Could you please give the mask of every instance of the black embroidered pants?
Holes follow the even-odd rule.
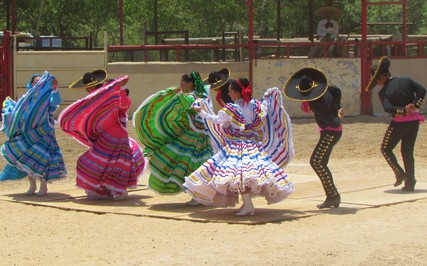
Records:
[[[326,196],[331,197],[338,195],[337,187],[335,187],[332,175],[328,166],[329,159],[334,146],[340,139],[342,135],[342,131],[335,131],[321,130],[320,138],[311,156],[310,160],[310,164],[313,169],[318,176],[323,186]]]
[[[419,128],[419,121],[400,122],[396,122],[392,121],[389,125],[385,133],[381,147],[381,151],[387,162],[390,166],[394,173],[396,178],[401,175],[406,175],[406,183],[412,184],[415,181],[414,148]],[[401,140],[401,153],[405,170],[401,167],[397,161],[396,157],[393,152],[393,150],[397,145]]]

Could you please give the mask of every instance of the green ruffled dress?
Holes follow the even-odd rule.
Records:
[[[151,171],[148,182],[149,188],[161,194],[175,194],[182,191],[186,175],[187,176],[195,170],[212,156],[212,150],[209,137],[202,119],[200,119],[191,107],[193,103],[197,102],[197,96],[193,93],[186,95],[181,92],[177,92],[177,87],[172,87],[152,95],[143,102],[133,115],[133,122],[140,141],[145,147],[143,155],[149,159],[149,166]]]

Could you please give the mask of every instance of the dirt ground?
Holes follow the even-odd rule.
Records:
[[[113,214],[100,214],[78,211],[69,211],[53,208],[0,200],[0,265],[39,265],[44,264],[67,265],[359,265],[427,265],[427,197],[418,200],[353,211],[325,211],[318,215],[280,222],[252,225],[245,225],[221,223],[205,223]],[[338,189],[345,195],[346,191],[359,189],[363,198],[363,185],[393,185],[394,179],[391,170],[380,153],[380,145],[390,117],[359,116],[345,119],[343,137],[334,150],[330,163]],[[305,182],[304,176],[315,176],[308,164],[309,157],[318,139],[317,127],[312,119],[293,119],[293,135],[296,154],[291,164],[286,170],[296,184],[295,196],[309,194],[322,195],[321,181]],[[75,180],[75,161],[85,149],[58,129],[58,140],[63,152],[69,174],[67,179],[59,181],[67,185],[73,184]],[[417,179],[419,183],[427,183],[427,125],[421,124],[415,151]],[[28,184],[26,180],[0,183],[0,196],[10,192],[26,192]],[[136,139],[135,129],[130,126],[130,135]],[[427,194],[427,189],[414,192]],[[286,208],[286,201],[278,205]],[[141,183],[145,184],[147,180],[142,178]],[[2,159],[0,167],[5,164]]]

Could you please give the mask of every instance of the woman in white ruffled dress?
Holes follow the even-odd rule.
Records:
[[[241,193],[243,200],[243,206],[234,214],[238,216],[254,215],[255,208],[252,202],[252,196],[263,196],[269,204],[278,202],[288,197],[294,190],[293,183],[283,169],[293,157],[293,150],[290,119],[282,105],[281,92],[276,88],[269,89],[264,95],[261,101],[252,98],[252,89],[247,79],[241,78],[230,81],[229,94],[233,102],[227,104],[215,115],[208,104],[194,108],[205,121],[209,130],[215,154],[195,171],[185,179],[184,188],[197,201],[205,205],[222,206],[235,206]]]

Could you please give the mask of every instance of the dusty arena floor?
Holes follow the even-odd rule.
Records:
[[[189,207],[183,203],[190,199],[188,195],[160,196],[146,189],[147,173],[143,176],[137,189],[131,191],[129,199],[124,201],[95,201],[86,199],[83,192],[74,186],[76,159],[86,149],[57,129],[57,135],[69,173],[67,179],[49,184],[49,193],[46,197],[22,196],[28,185],[26,180],[0,183],[0,208],[1,218],[0,265],[31,265],[42,264],[73,265],[218,265],[405,265],[426,265],[425,256],[427,249],[427,125],[421,124],[415,151],[417,184],[415,192],[409,193],[393,187],[394,179],[391,170],[380,153],[380,145],[390,117],[361,117],[345,118],[343,137],[334,150],[329,164],[342,197],[342,205],[338,209],[318,210],[315,206],[324,200],[323,190],[319,181],[307,162],[318,139],[317,127],[312,119],[293,119],[293,134],[296,153],[295,158],[286,170],[295,183],[296,191],[289,199],[274,205],[268,205],[261,197],[254,200],[257,210],[256,215],[248,217],[235,217],[233,208]],[[136,139],[136,134],[132,126],[129,134]],[[5,164],[3,159],[0,163],[2,169]]]

